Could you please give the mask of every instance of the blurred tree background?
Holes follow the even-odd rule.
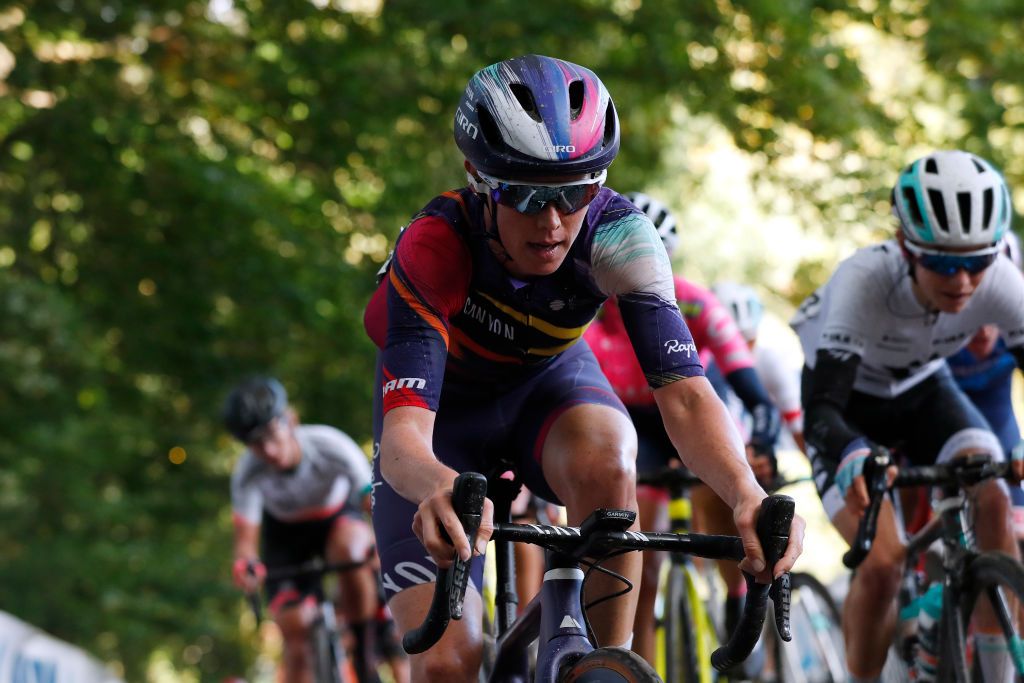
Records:
[[[682,265],[706,280],[723,275],[757,281],[780,301],[797,301],[821,281],[840,255],[889,231],[888,192],[899,166],[934,147],[961,147],[990,158],[1016,187],[1024,176],[1023,8],[1017,0],[967,1],[569,0],[553,3],[380,0],[45,0],[0,3],[0,608],[96,653],[134,682],[167,670],[187,681],[243,674],[254,657],[255,635],[229,577],[230,517],[226,482],[237,448],[222,434],[217,413],[227,387],[246,372],[270,371],[285,379],[305,420],[331,423],[368,442],[373,349],[362,333],[361,310],[398,228],[433,195],[462,182],[461,163],[449,131],[459,92],[476,69],[506,57],[532,52],[559,56],[591,67],[606,81],[622,116],[623,148],[608,181],[615,189],[658,191],[681,216],[690,252],[708,252]]]

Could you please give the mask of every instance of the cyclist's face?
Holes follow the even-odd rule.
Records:
[[[915,268],[915,278],[914,288],[918,299],[922,303],[935,310],[945,313],[958,313],[964,309],[983,279],[985,271],[973,274],[969,273],[965,270],[960,270],[952,275],[942,275],[918,265]]]
[[[497,227],[501,242],[511,259],[505,262],[505,267],[512,275],[522,278],[536,277],[551,274],[560,267],[577,236],[587,213],[585,209],[569,214],[561,213],[553,203],[549,203],[539,213],[531,215],[521,213],[507,206],[497,204]]]
[[[288,411],[283,415],[276,418],[263,429],[262,433],[247,444],[249,451],[277,469],[286,470],[296,466],[300,458],[300,448],[294,432],[294,414]]]

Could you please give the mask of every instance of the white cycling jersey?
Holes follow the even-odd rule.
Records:
[[[765,344],[759,340],[753,350],[756,371],[761,382],[783,419],[786,426],[791,433],[803,433],[803,414],[801,401],[799,368],[794,367],[782,350]]]
[[[298,425],[295,432],[303,455],[295,470],[280,471],[247,450],[235,465],[231,480],[232,507],[235,514],[253,524],[260,524],[263,508],[280,521],[289,522],[305,521],[323,518],[337,511],[350,499],[361,493],[371,482],[371,472],[367,457],[355,442],[344,433],[332,427],[323,425]]]
[[[985,324],[997,324],[1010,348],[1024,345],[1024,277],[1008,258],[1000,257],[985,273],[981,282],[964,309],[958,313],[948,314],[927,310],[914,296],[908,266],[895,239],[861,250],[842,262],[829,281],[804,301],[791,323],[799,336],[807,365],[813,369],[818,349],[860,356],[862,360],[857,372],[854,390],[883,398],[895,398],[943,367],[944,359],[963,347],[978,328]]]

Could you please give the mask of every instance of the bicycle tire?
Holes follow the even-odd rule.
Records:
[[[617,647],[602,647],[592,651],[575,662],[558,678],[561,683],[654,683],[661,681],[654,669],[640,656],[629,650]]]
[[[791,619],[794,642],[783,644],[772,628],[768,629],[773,636],[776,656],[776,680],[782,683],[842,683],[848,676],[845,667],[845,648],[842,636],[841,613],[829,590],[813,575],[799,572],[792,574]],[[794,662],[794,656],[800,659]]]
[[[663,604],[662,627],[659,631],[660,645],[663,654],[664,670],[662,674],[666,683],[708,683],[711,679],[709,659],[705,658],[705,671],[702,678],[700,657],[698,651],[697,637],[698,627],[696,623],[690,596],[690,584],[686,568],[681,565],[674,564],[669,566],[663,585]]]
[[[1021,627],[1019,619],[1021,607],[1024,603],[1024,567],[1011,557],[997,552],[986,552],[975,557],[966,565],[958,604],[954,609],[943,609],[943,642],[940,652],[939,672],[942,680],[959,681],[982,680],[979,667],[973,667],[968,652],[966,638],[972,614],[982,597],[988,595],[994,590],[1001,590],[1000,597],[1004,602],[1007,590],[1017,599],[1016,612],[1016,630],[1005,634],[1008,640],[1019,638]],[[1023,673],[1018,670],[1018,677]]]
[[[333,647],[331,641],[332,634],[322,621],[318,621],[311,626],[310,637],[313,649],[314,680],[318,683],[344,683],[341,674],[341,663],[337,659],[337,652],[336,648],[341,646],[336,641]]]

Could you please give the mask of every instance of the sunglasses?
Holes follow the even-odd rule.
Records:
[[[563,214],[573,214],[589,205],[599,192],[606,177],[606,172],[602,171],[596,179],[591,178],[564,184],[553,184],[543,183],[521,184],[494,178],[481,174],[481,178],[490,189],[490,196],[497,203],[508,207],[524,215],[535,215],[544,210],[547,205],[553,203],[558,211]]]
[[[907,240],[904,245],[914,257],[915,262],[930,271],[943,276],[952,276],[963,270],[972,275],[980,273],[992,265],[999,256],[1000,249],[998,245],[974,251],[960,253],[937,251],[922,248]]]

